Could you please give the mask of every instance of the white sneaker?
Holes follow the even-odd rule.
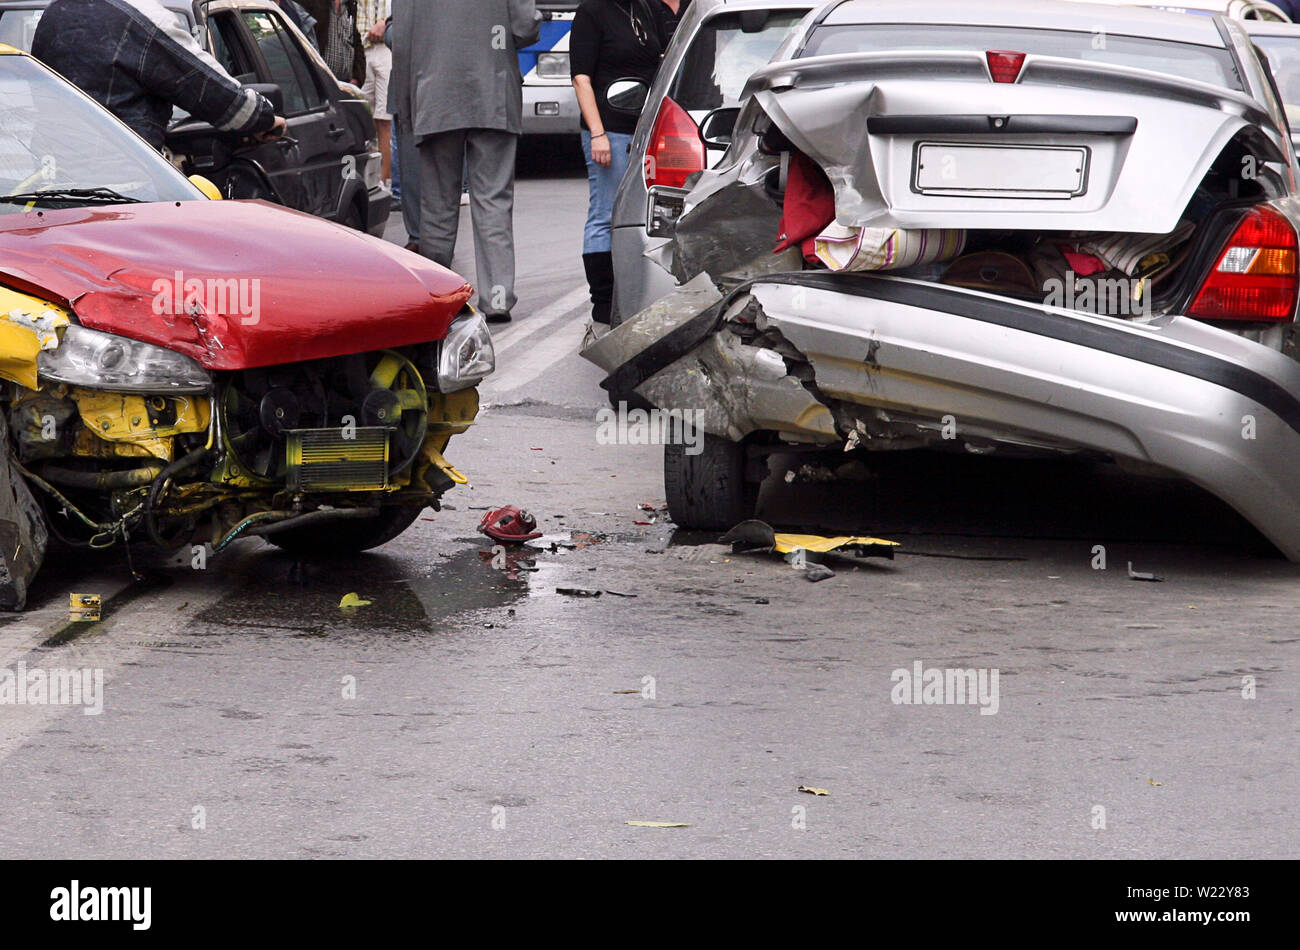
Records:
[[[469,196],[467,192],[462,192],[460,199],[460,206],[464,207],[469,205]]]

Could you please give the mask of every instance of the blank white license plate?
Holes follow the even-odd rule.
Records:
[[[1083,194],[1086,190],[1088,159],[1088,149],[1079,147],[991,146],[943,143],[919,143],[916,149],[913,181],[915,191],[926,194],[949,194],[992,197],[1067,198]]]

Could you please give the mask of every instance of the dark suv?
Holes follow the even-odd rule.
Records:
[[[164,7],[174,12],[231,75],[266,95],[288,122],[288,132],[282,139],[267,143],[235,133],[222,132],[178,110],[166,139],[173,161],[186,173],[210,178],[227,198],[261,198],[381,236],[388,218],[391,195],[380,179],[381,160],[371,111],[356,87],[337,81],[307,38],[288,21],[274,3],[258,0],[163,0]],[[29,51],[38,20],[50,0],[0,0],[0,42]]]

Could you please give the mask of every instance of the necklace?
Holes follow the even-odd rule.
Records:
[[[649,38],[647,33],[644,27],[637,18],[633,9],[636,0],[631,0],[627,8],[628,13],[631,26],[638,43],[642,46],[646,46]]]

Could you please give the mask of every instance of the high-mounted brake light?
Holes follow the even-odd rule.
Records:
[[[995,51],[991,50],[985,52],[992,81],[1000,83],[1015,83],[1019,76],[1026,56],[1025,52],[1007,51]]]
[[[1248,212],[1236,229],[1201,287],[1188,311],[1188,315],[1204,319],[1242,321],[1284,321],[1293,319],[1300,279],[1297,269],[1297,231],[1284,216],[1268,206],[1260,206]]]
[[[705,149],[699,135],[699,128],[689,114],[670,98],[665,97],[650,138],[650,143],[645,159],[645,177],[647,186],[683,187],[688,176],[705,168]]]

